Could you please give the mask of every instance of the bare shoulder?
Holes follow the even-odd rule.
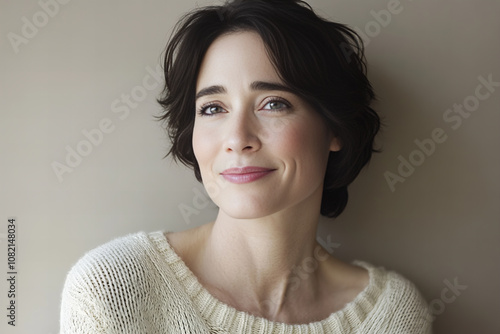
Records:
[[[342,261],[331,256],[325,261],[321,267],[322,277],[320,281],[320,289],[323,293],[321,294],[325,297],[325,301],[329,304],[334,303],[332,307],[334,311],[340,310],[347,304],[355,300],[357,296],[361,294],[368,286],[370,282],[370,276],[369,272],[366,268]]]
[[[168,241],[170,245],[175,251],[186,263],[191,262],[192,258],[197,254],[199,247],[205,239],[209,231],[212,227],[213,223],[208,223],[203,225],[186,230],[182,231],[174,232],[166,232],[165,236]]]

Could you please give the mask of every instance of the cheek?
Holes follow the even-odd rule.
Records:
[[[204,131],[200,128],[195,126],[193,130],[192,141],[193,151],[200,167],[205,164],[206,159],[210,154],[210,147],[211,147],[209,138],[208,133],[204,133]]]
[[[295,122],[295,124],[290,124],[281,131],[277,132],[272,140],[279,145],[275,146],[278,154],[282,153],[286,156],[295,160],[299,160],[308,165],[315,165],[314,162],[321,165],[325,162],[328,156],[329,149],[327,132],[325,130],[322,124],[303,122]]]

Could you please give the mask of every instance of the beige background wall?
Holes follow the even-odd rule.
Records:
[[[204,1],[62,1],[0,1],[0,160],[0,278],[1,333],[57,333],[60,295],[66,273],[84,252],[116,237],[141,230],[182,230],[211,220],[216,210],[201,199],[202,189],[190,171],[161,159],[168,146],[159,124],[152,119],[159,109],[154,100],[160,88],[154,73],[171,27],[181,14]],[[351,198],[347,211],[336,221],[322,221],[318,238],[341,258],[367,260],[398,271],[415,282],[436,311],[435,333],[499,333],[500,273],[500,201],[499,113],[500,101],[500,2],[493,0],[400,0],[355,1],[351,0],[314,0],[309,3],[323,15],[358,28],[365,36],[371,79],[380,99],[376,106],[387,124],[380,139],[383,149],[351,188]],[[7,326],[6,237],[7,218],[17,217],[17,327]],[[486,88],[482,82],[489,78],[498,84]],[[85,155],[79,159],[69,154],[72,149]],[[402,159],[419,166],[400,166]],[[426,144],[423,154],[416,141]],[[455,111],[464,104],[462,115]],[[455,291],[446,286],[459,284]],[[386,180],[389,171],[392,185]],[[54,165],[60,169],[58,178]]]

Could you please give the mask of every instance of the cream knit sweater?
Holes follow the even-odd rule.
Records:
[[[293,325],[275,322],[239,311],[217,300],[204,288],[182,260],[173,250],[162,232],[147,233],[142,232],[114,240],[95,249],[83,256],[68,274],[63,291],[60,318],[61,334],[80,333],[121,333],[153,334],[168,333],[232,333],[278,333],[282,334],[345,333],[390,334],[431,333],[431,317],[428,307],[412,283],[395,273],[361,262],[354,262],[370,271],[369,285],[350,303],[324,320],[307,324]]]

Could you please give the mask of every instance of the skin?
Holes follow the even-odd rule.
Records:
[[[193,135],[193,147],[207,191],[219,208],[216,220],[197,228],[166,235],[172,246],[198,278],[201,284],[217,299],[239,310],[271,320],[294,324],[318,321],[341,309],[364,289],[368,283],[368,274],[365,269],[342,262],[329,255],[316,241],[316,231],[320,213],[322,186],[329,152],[340,150],[339,143],[320,116],[303,100],[279,85],[284,85],[269,59],[260,36],[252,32],[239,32],[221,36],[211,45],[204,58],[197,82],[197,113]],[[256,181],[240,184],[228,182],[221,174],[228,167],[258,166],[274,170]],[[273,87],[255,85],[256,81],[278,85]],[[313,269],[305,272],[307,262]]]

